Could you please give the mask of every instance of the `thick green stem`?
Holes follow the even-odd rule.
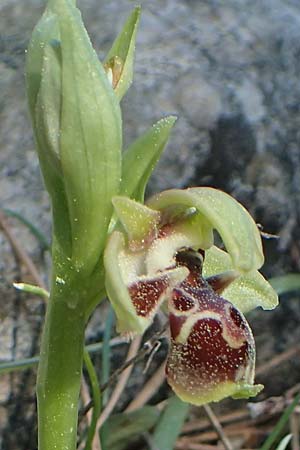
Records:
[[[75,450],[76,446],[78,411],[78,403],[82,366],[85,320],[84,306],[86,293],[80,289],[80,282],[73,282],[77,279],[71,276],[68,270],[68,276],[64,278],[54,276],[45,322],[42,342],[37,384],[39,428],[39,450]],[[57,267],[55,263],[54,272]]]

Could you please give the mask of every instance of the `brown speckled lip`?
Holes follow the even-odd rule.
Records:
[[[237,372],[246,367],[251,361],[251,343],[246,341],[238,348],[233,348],[227,343],[222,334],[223,330],[222,324],[217,320],[209,318],[205,318],[197,321],[192,328],[185,344],[178,343],[172,338],[170,352],[167,367],[167,374],[169,378],[176,378],[177,384],[180,378],[184,384],[190,379],[198,379],[199,383],[207,385],[228,380],[232,381],[236,381]]]
[[[197,395],[207,388],[211,389],[219,383],[246,379],[253,370],[246,370],[253,367],[255,354],[255,344],[250,328],[243,315],[229,302],[216,293],[213,289],[203,278],[193,255],[184,254],[177,258],[177,265],[184,265],[190,269],[190,276],[181,283],[179,287],[173,290],[171,299],[172,311],[169,316],[171,335],[171,343],[166,370],[168,380],[171,385],[180,386],[181,390]],[[193,307],[191,314],[187,316],[187,311]]]

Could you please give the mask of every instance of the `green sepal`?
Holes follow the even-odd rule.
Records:
[[[264,261],[260,233],[255,223],[250,215],[243,206],[226,193],[212,188],[204,187],[181,190],[176,189],[162,192],[149,200],[146,204],[151,208],[161,210],[169,208],[173,205],[177,208],[179,204],[188,208],[195,207],[199,215],[204,217],[220,235],[226,248],[232,259],[233,263],[233,268],[242,272],[247,272],[261,267]]]
[[[116,96],[120,101],[131,85],[133,78],[133,70],[135,47],[136,37],[140,16],[141,7],[137,6],[133,11],[127,20],[122,30],[114,42],[111,49],[105,59],[104,64],[107,70],[112,71],[112,78],[115,84],[114,89]],[[116,69],[117,73],[113,73]]]
[[[246,313],[259,306],[266,310],[274,309],[278,304],[278,298],[276,293],[269,283],[265,279],[257,270],[253,270],[244,274],[243,274],[231,283],[222,293],[222,297],[228,300],[238,309],[242,312]],[[214,246],[213,245],[205,254],[203,270],[203,276],[208,277],[233,269],[232,261],[229,255],[225,252]]]
[[[157,229],[160,219],[160,213],[144,205],[126,197],[117,196],[113,198],[112,202],[118,218],[127,234],[130,248],[133,249],[141,249],[155,238],[157,233]]]
[[[123,155],[122,170],[122,178],[120,190],[121,194],[129,197],[141,202],[143,202],[146,185],[157,163],[168,140],[172,128],[176,120],[176,116],[169,116],[160,120],[156,123],[140,137],[132,143]]]

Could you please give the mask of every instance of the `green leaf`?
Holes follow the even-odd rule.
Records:
[[[147,203],[149,207],[160,210],[169,209],[173,206],[176,208],[181,205],[187,208],[195,207],[201,219],[202,215],[220,235],[233,262],[233,268],[241,272],[245,272],[260,268],[264,261],[260,233],[255,223],[250,215],[243,206],[230,196],[222,191],[206,187],[202,187],[183,190],[175,189],[163,192],[150,199]]]
[[[127,20],[122,30],[114,42],[112,47],[105,59],[105,66],[107,69],[112,71],[112,75],[115,86],[114,87],[115,93],[120,101],[129,88],[132,82],[133,76],[133,69],[136,35],[140,17],[140,7],[136,7]],[[113,73],[116,67],[117,73]]]
[[[92,269],[96,263],[103,248],[112,211],[111,197],[117,193],[119,188],[121,161],[121,117],[118,101],[109,83],[105,72],[91,44],[81,19],[80,12],[68,1],[59,0],[55,3],[59,17],[59,23],[61,35],[62,67],[62,93],[60,153],[72,229],[72,260],[80,266],[83,262]]]
[[[72,247],[71,227],[69,213],[69,208],[64,183],[60,157],[60,149],[59,138],[60,134],[61,88],[61,60],[60,49],[56,40],[51,39],[49,43],[44,43],[44,54],[42,70],[43,76],[41,79],[35,107],[34,128],[40,165],[46,186],[52,201],[53,227],[54,234],[65,254],[71,257]]]
[[[3,207],[3,212],[4,210],[5,214],[11,217],[18,219],[21,223],[25,225],[36,238],[39,242],[43,251],[50,251],[50,245],[45,235],[30,221],[24,216],[16,211],[10,209],[4,208]]]
[[[229,301],[242,312],[245,313],[259,306],[266,310],[274,309],[278,304],[278,298],[275,291],[268,282],[258,271],[253,270],[244,274],[243,274],[224,289],[222,296]],[[233,264],[229,254],[213,246],[205,254],[203,274],[206,278],[233,269]]]
[[[262,446],[260,450],[269,450],[276,441],[280,436],[290,416],[299,402],[300,398],[300,394],[297,394],[293,401],[286,409],[277,423],[272,432],[266,440]]]
[[[159,421],[157,424],[153,434],[153,440],[156,450],[173,450],[176,441],[181,431],[183,425],[186,419],[189,409],[189,405],[180,400],[177,396],[174,396],[169,399],[167,406],[163,412]]]
[[[300,274],[296,273],[292,273],[281,276],[278,276],[270,279],[269,281],[277,293],[279,295],[280,295],[293,291],[299,290],[300,288]]]
[[[103,249],[112,212],[111,196],[118,194],[121,171],[121,116],[118,100],[109,82],[104,69],[91,45],[89,38],[82,22],[80,13],[72,0],[50,0],[48,4],[47,20],[42,21],[29,52],[28,67],[28,90],[34,112],[34,122],[42,169],[46,185],[52,198],[54,221],[54,233],[58,242],[77,270],[81,268],[88,272],[93,270]],[[40,71],[34,83],[30,65],[33,60],[36,71]],[[43,54],[36,49],[40,45],[43,49]],[[48,24],[49,20],[52,24],[52,29]]]
[[[125,152],[123,156],[122,175],[122,179],[120,191],[121,194],[129,197],[141,202],[143,202],[145,189],[147,183],[153,170],[155,167],[168,140],[172,128],[176,120],[175,116],[170,116],[160,120],[155,124],[144,134],[135,141],[131,145]]]
[[[44,59],[45,46],[53,39],[58,39],[59,34],[56,15],[47,7],[41,18],[34,29],[32,35],[26,57],[26,83],[29,106],[32,120],[35,121],[35,108],[42,76],[42,70]]]
[[[61,82],[60,69],[61,62],[57,45],[60,37],[57,15],[48,7],[33,31],[26,58],[26,84],[28,100],[40,164],[46,187],[51,197],[52,205],[54,234],[66,255],[71,255],[71,231],[69,219],[67,200],[63,183],[57,145],[53,147],[55,137],[59,136],[59,128],[57,122],[57,117],[60,110],[60,86]],[[45,129],[48,113],[52,128],[56,121],[56,126],[48,133]],[[46,105],[41,105],[41,99],[46,96]],[[56,103],[56,109],[53,108]]]
[[[146,406],[133,412],[113,415],[106,421],[101,430],[101,442],[103,450],[122,450],[126,448],[131,441],[141,436],[141,434],[151,429],[156,423],[159,417],[159,412],[154,406]]]

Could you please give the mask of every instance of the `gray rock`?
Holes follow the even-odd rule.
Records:
[[[201,77],[196,71],[182,75],[177,85],[177,96],[175,96],[179,110],[185,118],[186,117],[194,128],[206,130],[211,130],[215,125],[222,111],[222,106],[220,96],[216,90],[204,80]]]

